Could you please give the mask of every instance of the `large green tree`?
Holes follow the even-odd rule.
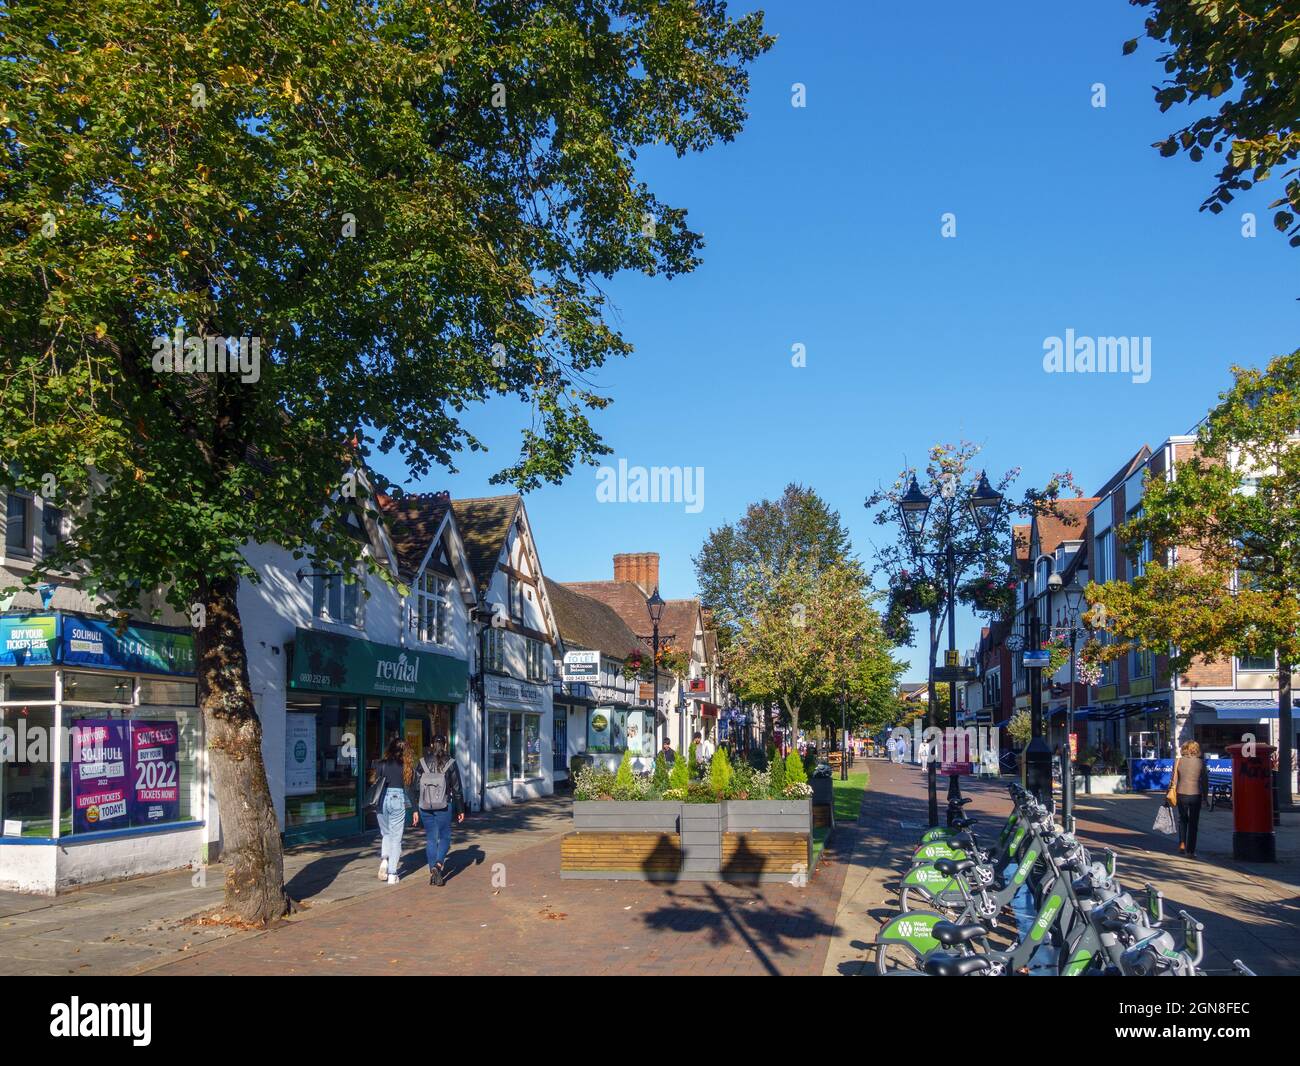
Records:
[[[73,575],[114,609],[130,610],[153,588],[198,619],[199,689],[228,859],[227,904],[244,919],[271,919],[286,910],[281,852],[249,682],[236,590],[255,576],[241,551],[248,542],[281,543],[326,566],[349,567],[360,551],[345,518],[367,502],[343,475],[375,449],[399,454],[414,477],[482,445],[463,420],[466,407],[498,394],[518,400],[526,429],[497,479],[528,489],[604,452],[587,412],[608,402],[585,385],[588,373],[631,347],[604,319],[600,280],[624,269],[671,276],[695,267],[702,244],[682,209],[661,201],[636,175],[637,152],[656,146],[680,155],[734,138],[744,123],[749,63],[770,46],[759,13],[733,19],[719,0],[377,0],[364,4],[261,0],[216,6],[163,0],[51,1],[1,11],[0,290],[0,455],[4,485],[42,490],[79,518],[70,541],[45,569]],[[257,339],[261,360],[241,373],[215,371],[223,337]],[[166,337],[198,345],[197,362],[170,367]]]
[[[1184,153],[1197,163],[1210,154],[1221,157],[1223,162],[1201,209],[1220,214],[1237,193],[1271,177],[1284,178],[1283,196],[1269,206],[1277,209],[1273,222],[1294,247],[1300,247],[1300,179],[1294,166],[1300,153],[1300,15],[1294,0],[1130,0],[1136,6],[1151,9],[1145,25],[1147,37],[1167,47],[1160,57],[1168,79],[1154,90],[1161,112],[1186,104],[1196,116],[1156,145],[1164,157]],[[1138,49],[1136,37],[1123,45],[1126,55]]]
[[[760,603],[769,595],[778,577],[793,565],[814,573],[851,558],[850,539],[838,513],[811,488],[791,482],[777,499],[765,499],[750,505],[739,520],[711,530],[699,554],[693,560],[704,606],[712,608],[724,648],[737,632],[744,619],[753,617]]]
[[[1172,671],[1184,671],[1194,660],[1277,654],[1279,699],[1279,765],[1288,794],[1293,752],[1292,665],[1300,659],[1300,452],[1300,350],[1271,360],[1266,369],[1233,367],[1234,382],[1198,429],[1196,453],[1177,464],[1174,477],[1147,479],[1140,513],[1118,530],[1129,555],[1145,550],[1153,559],[1131,583],[1090,584],[1087,597],[1095,606],[1092,617],[1117,638],[1104,652],[1112,658],[1138,645],[1169,655]]]
[[[771,581],[746,593],[756,608],[741,619],[736,635],[723,660],[732,688],[747,702],[779,705],[796,738],[804,711],[846,697],[864,713],[891,705],[903,664],[892,658],[892,644],[885,634],[878,614],[871,606],[872,591],[860,567],[852,563],[836,563],[817,569],[805,562],[788,565]]]

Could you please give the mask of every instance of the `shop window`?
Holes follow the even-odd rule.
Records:
[[[426,570],[421,573],[416,590],[416,606],[417,636],[420,641],[442,645],[449,643],[449,624],[450,604],[447,596],[449,581]]]
[[[313,615],[314,619],[356,627],[362,627],[362,586],[363,578],[360,573],[353,573],[349,582],[342,573],[319,573],[313,575]]]
[[[9,492],[7,498],[6,539],[6,554],[26,556],[31,554],[32,546],[32,498],[26,494]]]
[[[65,672],[63,682],[63,698],[65,702],[131,704],[134,699],[133,686],[134,678],[127,676],[69,672]]]
[[[67,744],[61,762],[61,836],[191,821],[200,808],[198,758],[203,747],[201,718],[197,711],[160,708],[124,708],[119,711],[64,705],[64,724],[68,727]]]
[[[55,697],[54,669],[44,669],[40,670],[24,669],[3,674],[4,688],[3,695],[5,700],[27,703],[53,702]]]
[[[55,777],[52,746],[54,719],[54,707],[0,707],[0,833],[5,836],[46,837],[52,836]]]
[[[326,697],[307,697],[291,701],[286,708],[285,830],[314,826],[356,817],[358,813],[358,759],[357,748],[358,700]]]
[[[139,704],[144,705],[173,706],[193,707],[197,705],[197,685],[193,682],[184,682],[161,680],[142,677],[139,681]]]
[[[510,732],[511,775],[515,778],[534,778],[542,776],[542,767],[541,714],[515,713],[511,715]]]
[[[510,714],[492,711],[489,715],[488,729],[489,733],[487,780],[488,786],[505,784],[508,780],[508,760],[510,741]]]

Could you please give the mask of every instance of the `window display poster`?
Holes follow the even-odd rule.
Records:
[[[131,801],[131,826],[144,826],[178,821],[180,816],[180,789],[178,756],[179,730],[176,721],[158,720],[132,720],[130,724],[132,796]]]
[[[122,719],[80,720],[70,732],[72,761],[71,796],[74,834],[129,827],[129,811],[130,779],[128,775],[130,722]]]
[[[316,716],[311,714],[288,713],[286,717],[285,796],[313,795],[317,790],[316,773]]]

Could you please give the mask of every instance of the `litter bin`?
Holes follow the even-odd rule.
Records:
[[[1238,743],[1226,746],[1232,760],[1233,802],[1233,858],[1241,861],[1268,862],[1276,861],[1273,813],[1273,777],[1271,759],[1273,746],[1259,743],[1245,744]]]

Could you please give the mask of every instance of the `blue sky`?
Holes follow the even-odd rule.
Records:
[[[1267,204],[1279,194],[1267,183],[1216,217],[1197,211],[1212,182],[1214,163],[1161,158],[1150,144],[1187,121],[1178,111],[1160,115],[1150,88],[1164,76],[1151,41],[1123,58],[1122,41],[1142,33],[1143,11],[1118,0],[1071,0],[1051,5],[1009,0],[992,7],[947,0],[918,4],[782,2],[763,5],[777,44],[753,69],[750,124],[736,141],[690,159],[643,152],[641,175],[663,200],[690,210],[690,224],[705,235],[704,264],[677,280],[619,277],[609,285],[619,327],[637,352],[600,372],[597,384],[616,401],[596,418],[615,464],[704,468],[703,508],[688,514],[683,504],[599,503],[594,468],[526,497],[544,569],[555,580],[608,579],[616,551],[659,551],[663,595],[680,598],[697,592],[691,558],[709,532],[794,480],[813,486],[840,511],[864,559],[881,533],[861,505],[867,493],[937,441],[979,441],[991,472],[1021,466],[1021,488],[1068,467],[1091,493],[1138,447],[1191,429],[1226,384],[1231,362],[1256,363],[1295,347],[1300,256],[1272,229]],[[1044,373],[1043,343],[1069,329],[1079,335],[1151,337],[1151,380]],[[469,496],[494,492],[487,479],[513,458],[524,414],[503,402],[469,413],[469,425],[493,450],[463,457],[461,474],[430,477],[407,488]],[[923,650],[905,649],[913,679],[925,674]],[[1259,236],[1241,236],[1243,211],[1257,214]],[[970,647],[978,624],[962,618],[958,643]],[[957,237],[941,237],[943,213],[956,214]],[[791,85],[805,84],[807,107],[791,107]],[[807,366],[790,365],[795,343],[806,345]],[[1106,107],[1092,107],[1094,83],[1105,84]]]

